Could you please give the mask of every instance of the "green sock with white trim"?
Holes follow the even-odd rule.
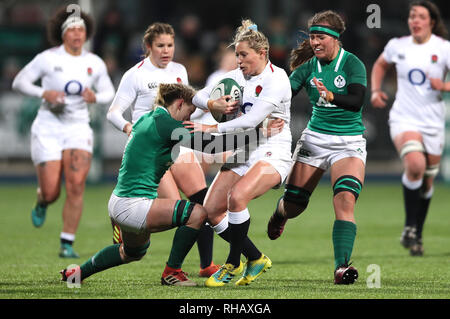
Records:
[[[352,222],[348,221],[340,220],[335,220],[333,227],[332,237],[334,249],[335,265],[335,269],[343,265],[347,264],[350,260],[356,235],[356,224]]]

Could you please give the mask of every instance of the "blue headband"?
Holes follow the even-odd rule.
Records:
[[[250,25],[247,29],[251,30],[258,31],[258,28],[256,24],[251,24],[253,25]]]

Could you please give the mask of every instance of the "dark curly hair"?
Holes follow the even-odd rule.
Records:
[[[68,13],[65,6],[57,10],[53,16],[50,19],[47,24],[47,36],[48,40],[51,45],[56,46],[63,44],[61,26],[69,16],[73,14],[70,10]],[[81,11],[80,13],[81,17],[84,21],[86,28],[86,40],[92,36],[94,32],[94,21],[92,17],[85,12]]]

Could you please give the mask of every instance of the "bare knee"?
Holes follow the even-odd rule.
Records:
[[[404,163],[406,172],[407,175],[410,180],[418,180],[423,178],[425,172],[426,166],[426,161],[425,157],[422,153],[418,152],[414,152],[406,155],[405,155],[404,159]]]
[[[354,221],[354,208],[356,200],[354,195],[352,193],[344,191],[345,192],[341,192],[334,196],[333,201],[333,203],[335,211],[336,219],[342,220],[353,221]]]
[[[66,181],[66,186],[67,196],[73,198],[80,198],[83,196],[85,188],[85,179],[83,178],[71,178],[70,180]]]
[[[207,213],[203,206],[196,204],[192,212],[186,225],[192,228],[196,229],[200,229],[205,223],[207,219]]]
[[[228,196],[228,207],[230,211],[239,211],[243,210],[247,207],[249,200],[246,195],[242,190],[238,190],[234,188],[233,188],[229,191]]]
[[[43,202],[47,204],[50,204],[56,201],[59,197],[60,193],[60,189],[59,187],[55,187],[49,188],[44,187],[38,189],[38,197],[40,202]]]

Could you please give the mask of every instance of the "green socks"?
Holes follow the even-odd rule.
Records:
[[[81,272],[81,278],[82,280],[98,272],[117,266],[121,265],[124,263],[121,258],[119,250],[120,244],[115,244],[104,248],[80,266]],[[176,269],[180,269],[185,257],[196,241],[198,236],[199,230],[194,229],[186,226],[181,226],[176,230],[174,238],[171,252],[169,257],[168,266]]]
[[[180,269],[184,259],[196,241],[199,233],[199,230],[194,229],[187,226],[181,226],[177,228],[174,236],[171,250],[169,258],[167,265],[172,268]]]
[[[335,261],[335,270],[339,267],[348,263],[350,259],[352,253],[354,241],[356,236],[356,225],[352,222],[341,220],[335,220],[333,227],[332,239],[333,241]]]
[[[120,244],[114,244],[116,245],[108,246],[101,250],[82,265],[80,266],[81,272],[81,279],[84,279],[98,272],[123,264],[123,262],[120,256],[119,250]]]

